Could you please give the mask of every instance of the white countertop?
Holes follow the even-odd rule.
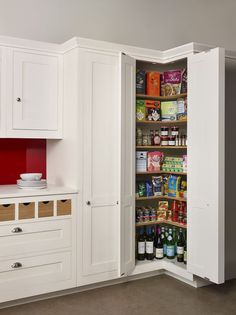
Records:
[[[49,185],[44,189],[31,189],[33,190],[27,189],[21,189],[16,186],[18,185],[0,185],[0,199],[11,198],[23,197],[38,196],[54,195],[65,194],[69,194],[73,193],[74,194],[78,193],[78,190],[71,188],[65,187],[63,186]]]

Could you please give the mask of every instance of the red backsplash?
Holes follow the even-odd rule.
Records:
[[[42,178],[46,178],[46,140],[36,139],[0,139],[0,184],[16,184],[16,181],[21,173],[38,172],[43,174]]]

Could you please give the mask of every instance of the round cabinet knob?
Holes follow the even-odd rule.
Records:
[[[91,205],[91,202],[89,201],[86,202],[87,205]]]
[[[22,267],[22,264],[20,262],[16,262],[14,263],[10,266],[14,269]]]
[[[18,97],[16,100],[17,102],[21,102],[21,98]]]
[[[22,232],[22,229],[19,227],[15,227],[14,229],[13,227],[12,233],[18,233]]]

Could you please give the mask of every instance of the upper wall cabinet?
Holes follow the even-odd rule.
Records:
[[[61,95],[62,91],[62,62],[61,57],[55,54],[48,54],[40,51],[5,48],[5,53],[6,61],[4,70],[7,74],[6,79],[7,83],[4,90],[6,94],[5,102],[6,110],[6,137],[23,138],[56,138],[60,139],[62,136],[62,99]]]

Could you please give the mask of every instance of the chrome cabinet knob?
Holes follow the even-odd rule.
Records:
[[[21,102],[21,98],[18,97],[16,100],[17,102]]]
[[[87,205],[91,205],[91,202],[89,201],[86,202]]]
[[[22,266],[22,264],[20,262],[16,262],[11,265],[11,267],[14,269],[23,267]]]
[[[19,233],[23,231],[20,227],[15,227],[14,229],[13,227],[12,233]]]

